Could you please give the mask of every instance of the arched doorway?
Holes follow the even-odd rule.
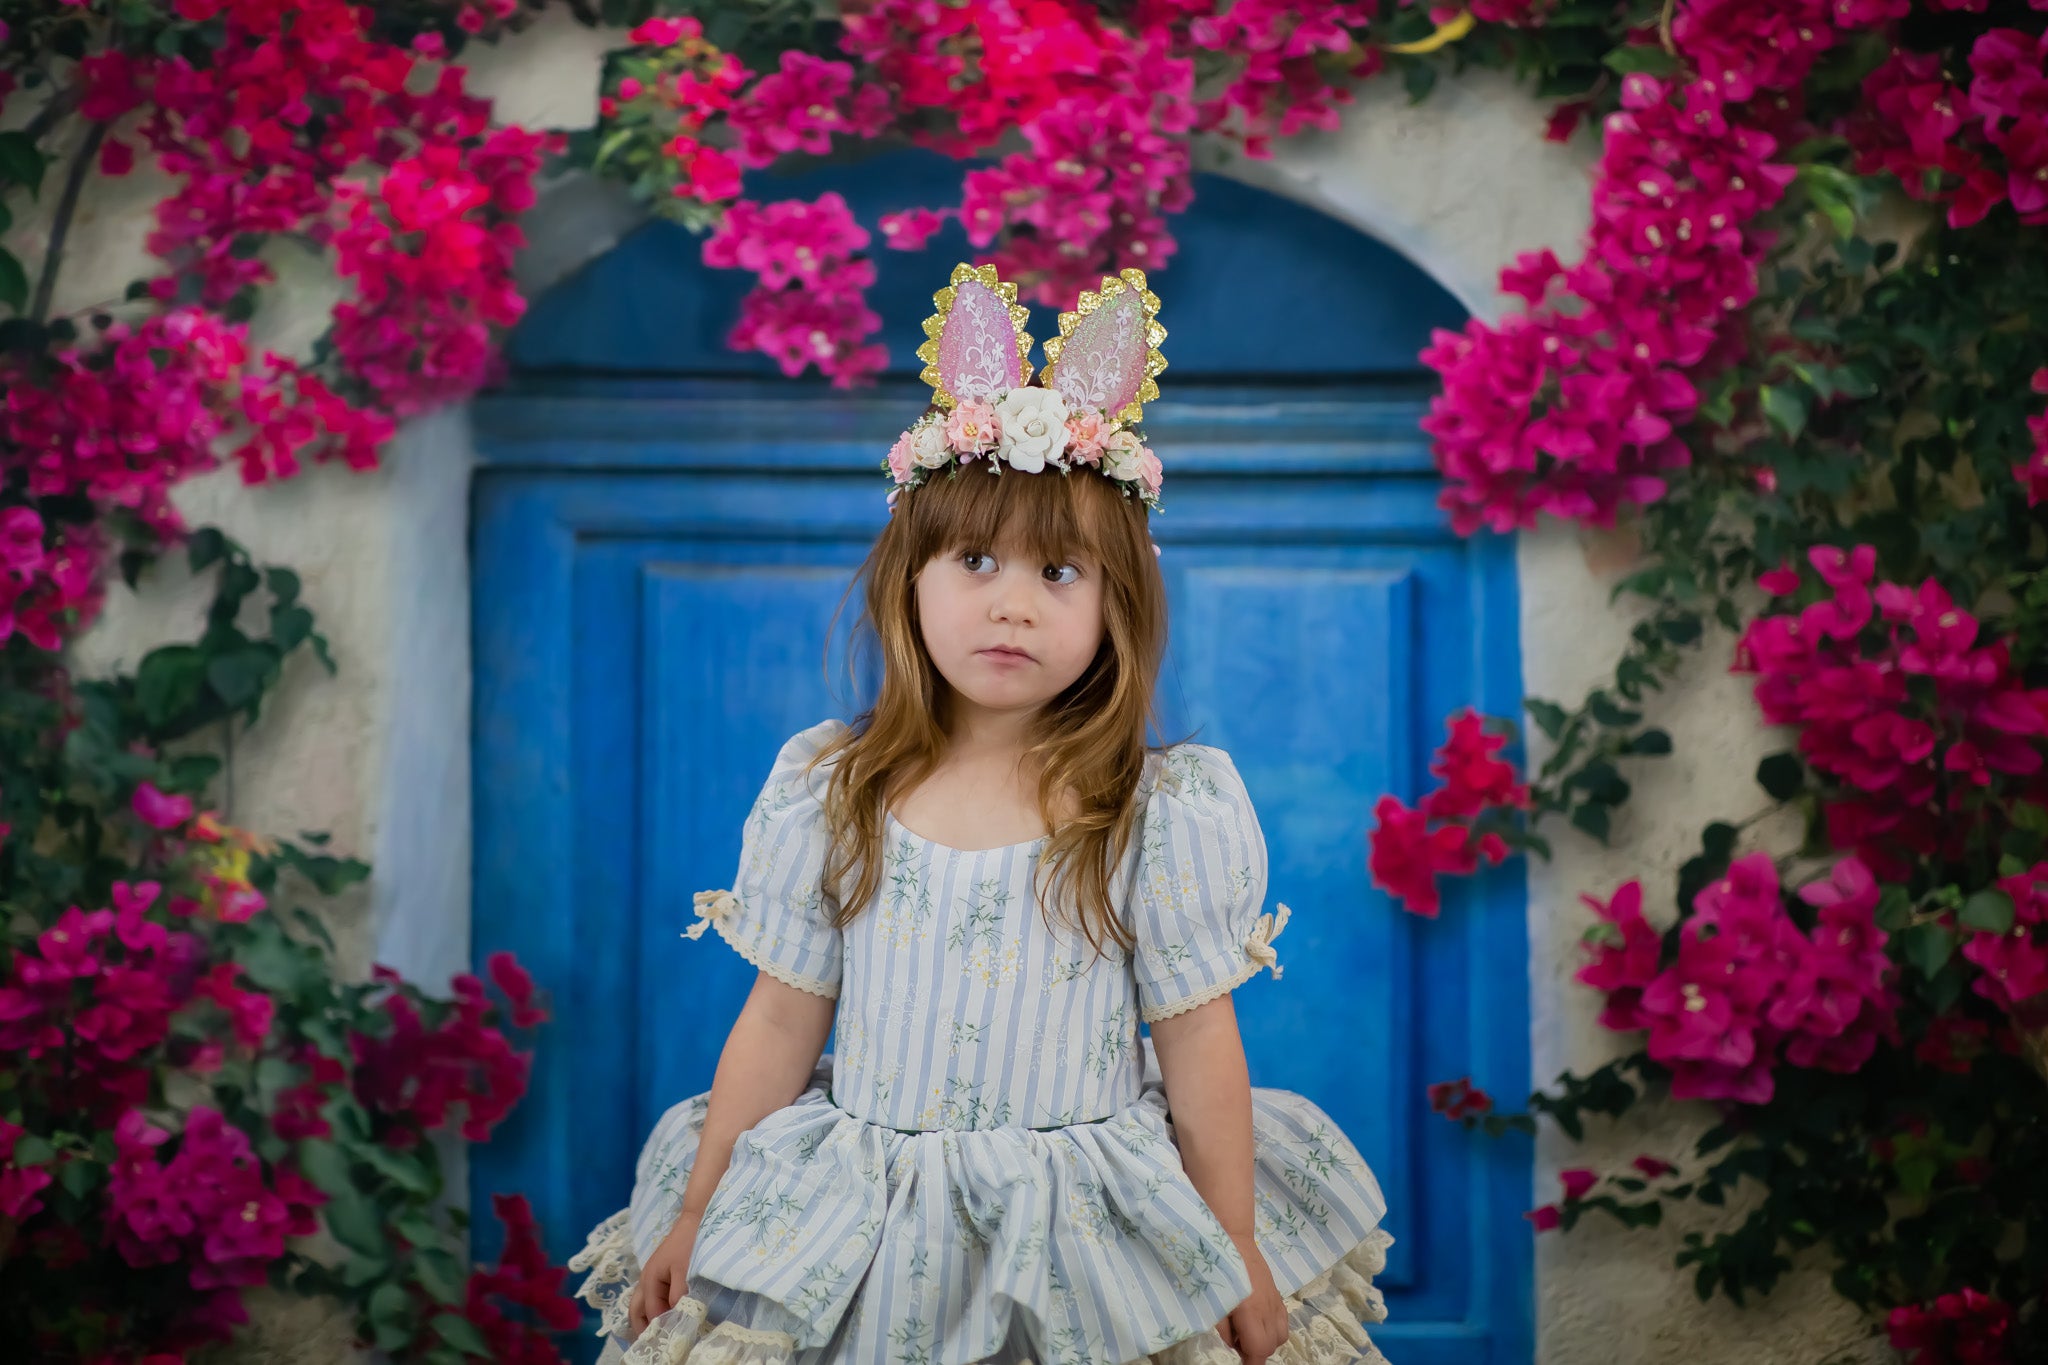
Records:
[[[858,709],[820,676],[820,648],[849,574],[885,517],[880,455],[926,399],[912,354],[936,289],[965,243],[882,257],[876,298],[895,372],[856,396],[774,377],[769,362],[722,348],[745,278],[702,268],[689,235],[654,222],[540,299],[514,341],[515,381],[474,408],[480,465],[474,490],[476,959],[512,947],[557,998],[527,1103],[473,1159],[472,1190],[528,1192],[558,1258],[626,1196],[639,1143],[665,1104],[702,1088],[752,971],[713,942],[683,943],[693,890],[726,884],[737,857],[740,821],[780,740],[817,719]],[[1434,508],[1435,476],[1416,426],[1428,388],[1413,359],[1432,327],[1461,323],[1458,305],[1394,252],[1311,210],[1231,181],[1204,180],[1172,266],[1155,274],[1170,363],[1146,430],[1168,464],[1167,509],[1155,524],[1174,610],[1174,639],[1161,701],[1169,730],[1229,749],[1258,804],[1272,856],[1272,894],[1298,911],[1282,945],[1287,978],[1247,986],[1239,1005],[1256,1081],[1310,1094],[1351,1132],[1387,1187],[1398,1248],[1384,1278],[1393,1318],[1375,1336],[1400,1364],[1527,1361],[1532,1331],[1529,1239],[1510,1236],[1530,1189],[1528,1144],[1477,1140],[1428,1113],[1426,1083],[1480,1066],[1504,1090],[1527,1079],[1527,950],[1518,872],[1458,887],[1441,921],[1402,916],[1367,884],[1364,833],[1376,794],[1417,795],[1445,712],[1464,703],[1511,713],[1520,697],[1513,553],[1505,542],[1452,537]],[[862,220],[933,198],[952,163],[907,155],[810,173],[792,192],[840,189]]]

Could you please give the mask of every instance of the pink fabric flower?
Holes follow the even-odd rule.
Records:
[[[1114,426],[1093,410],[1084,410],[1069,417],[1067,422],[1068,436],[1067,455],[1072,460],[1092,467],[1100,465],[1105,451],[1107,439]]]
[[[968,399],[957,403],[945,419],[946,437],[953,450],[964,458],[969,457],[994,448],[1000,438],[1000,423],[992,404],[980,399]]]

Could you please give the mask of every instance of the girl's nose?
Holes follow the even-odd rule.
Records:
[[[1035,584],[1005,572],[1000,582],[991,607],[992,618],[1014,624],[1033,624],[1035,617]]]

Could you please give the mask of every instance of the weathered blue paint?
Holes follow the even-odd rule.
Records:
[[[704,1087],[752,972],[713,941],[684,943],[692,891],[729,883],[746,806],[781,739],[824,715],[853,715],[873,678],[849,675],[843,641],[859,602],[844,603],[827,678],[823,646],[852,570],[884,519],[879,455],[923,399],[913,381],[853,397],[770,380],[674,378],[717,350],[715,335],[672,346],[634,311],[698,307],[648,271],[639,238],[535,310],[522,355],[609,376],[530,375],[475,410],[483,468],[475,490],[476,960],[510,947],[554,994],[558,1019],[543,1033],[530,1097],[471,1162],[474,1206],[499,1189],[527,1192],[558,1258],[625,1198],[637,1145],[666,1103]],[[1272,854],[1272,894],[1297,912],[1280,946],[1286,979],[1254,983],[1238,1000],[1256,1080],[1313,1096],[1356,1138],[1386,1187],[1399,1246],[1385,1279],[1393,1318],[1374,1334],[1398,1365],[1519,1365],[1533,1354],[1528,1145],[1469,1136],[1428,1113],[1424,1085],[1466,1071],[1503,1095],[1528,1086],[1527,961],[1519,865],[1450,888],[1438,921],[1403,916],[1368,885],[1365,836],[1374,797],[1420,795],[1445,713],[1463,704],[1513,714],[1520,696],[1513,552],[1505,541],[1452,537],[1434,505],[1436,480],[1416,425],[1426,394],[1407,361],[1333,369],[1409,368],[1408,378],[1314,384],[1310,356],[1411,355],[1438,315],[1387,301],[1434,288],[1382,252],[1361,311],[1302,302],[1229,333],[1256,303],[1203,281],[1237,274],[1204,265],[1170,299],[1173,367],[1146,429],[1168,462],[1167,509],[1155,522],[1173,609],[1173,646],[1160,698],[1169,740],[1191,736],[1229,749],[1258,805]],[[1260,259],[1305,279],[1342,280],[1369,243],[1300,244],[1278,218]],[[1189,383],[1185,355],[1256,355],[1227,386]],[[915,292],[887,301],[916,338],[934,258],[918,256]]]

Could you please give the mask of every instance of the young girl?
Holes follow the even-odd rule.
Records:
[[[1070,1365],[1382,1362],[1360,1322],[1385,1315],[1370,1277],[1385,1264],[1381,1190],[1353,1146],[1319,1108],[1293,1093],[1250,1088],[1229,992],[1266,966],[1288,909],[1262,914],[1268,867],[1259,823],[1228,755],[1195,743],[1147,749],[1150,700],[1164,647],[1164,588],[1147,532],[1160,466],[1132,429],[1162,367],[1155,299],[1131,270],[1063,316],[1042,384],[1032,386],[1015,287],[961,265],[920,350],[937,401],[890,453],[892,515],[861,571],[867,615],[886,664],[878,700],[857,724],[817,723],[784,744],[746,823],[735,887],[697,895],[697,914],[760,972],[724,1048],[710,1092],[671,1108],[644,1146],[629,1207],[599,1227],[571,1267],[592,1271],[581,1293],[602,1312],[607,1362],[704,1365]]]

